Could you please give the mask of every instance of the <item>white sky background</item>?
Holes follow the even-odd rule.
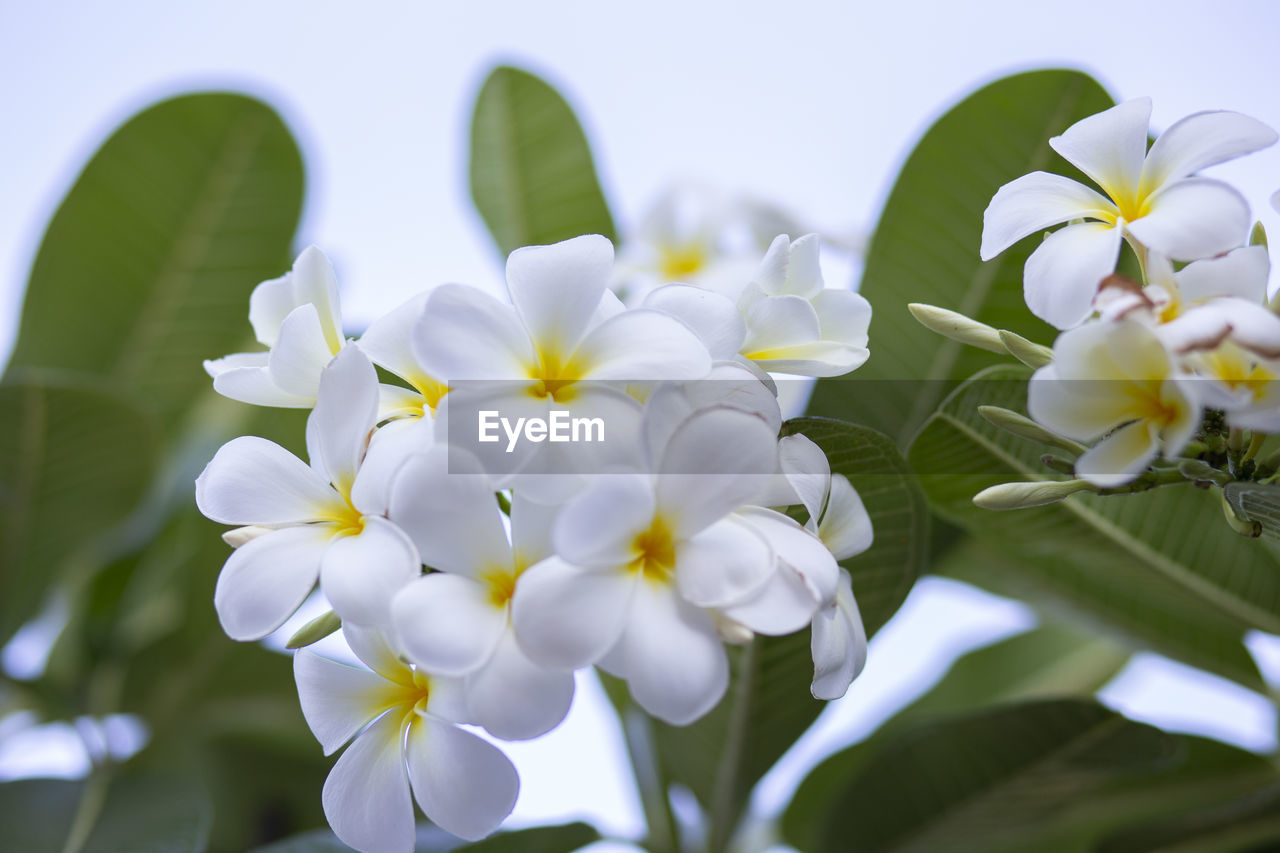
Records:
[[[1014,70],[1063,66],[1091,70],[1119,99],[1151,94],[1157,130],[1193,110],[1240,109],[1280,129],[1280,4],[1265,2],[903,2],[895,3],[735,2],[342,3],[289,0],[81,3],[0,1],[0,361],[12,345],[25,279],[47,219],[91,153],[128,115],[165,96],[201,89],[230,89],[258,95],[280,111],[302,144],[309,189],[298,245],[314,241],[338,266],[348,324],[353,330],[427,286],[451,280],[497,287],[501,264],[469,201],[466,181],[468,112],[484,75],[497,62],[515,63],[545,76],[567,96],[587,128],[604,185],[622,233],[673,178],[690,178],[771,199],[824,231],[853,232],[869,229],[903,159],[930,121],[974,88]],[[798,774],[829,744],[845,742],[924,685],[957,650],[1026,624],[1020,612],[931,582],[873,647],[869,671],[792,765]],[[1107,690],[1106,700],[1137,715],[1225,736],[1258,749],[1274,745],[1274,713],[1265,704],[1146,657]],[[555,781],[540,743],[520,750],[525,787],[518,813],[527,821],[583,809],[623,833],[639,819],[626,788],[600,784],[601,765],[564,763],[587,784]],[[1280,217],[1265,201],[1280,184],[1280,148],[1214,170],[1242,190],[1273,235],[1280,234]]]

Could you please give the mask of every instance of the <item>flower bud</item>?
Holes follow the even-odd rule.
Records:
[[[1062,500],[1071,494],[1081,491],[1091,491],[1091,486],[1085,480],[1077,480],[1007,483],[989,487],[973,497],[973,503],[981,508],[998,511],[1033,507],[1049,504]]]
[[[1051,363],[1053,359],[1053,353],[1051,348],[1035,343],[1015,333],[1005,330],[1000,330],[998,334],[1007,352],[1029,367],[1039,368]]]
[[[323,639],[338,630],[342,624],[341,620],[334,611],[330,610],[309,622],[293,634],[286,644],[286,648],[291,650],[306,647]]]
[[[1078,455],[1084,452],[1087,448],[1079,443],[1051,431],[1025,416],[1013,411],[995,406],[986,405],[978,407],[977,411],[987,421],[997,427],[1020,437],[1062,449]]]
[[[972,319],[962,314],[934,306],[912,302],[908,307],[913,316],[924,326],[937,333],[957,342],[1002,354],[1007,352],[998,331],[992,327]]]

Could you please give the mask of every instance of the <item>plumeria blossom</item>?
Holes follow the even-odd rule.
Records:
[[[226,634],[237,640],[257,640],[279,627],[307,597],[319,577],[322,589],[343,621],[361,625],[386,624],[391,595],[420,572],[420,560],[411,539],[384,516],[396,465],[377,461],[367,465],[369,438],[377,421],[378,385],[373,366],[357,347],[347,347],[322,371],[318,401],[306,424],[310,467],[276,443],[252,435],[235,439],[221,448],[196,481],[196,500],[201,512],[216,522],[255,528],[255,534],[231,554],[217,581],[214,603]]]
[[[1129,239],[1142,260],[1150,250],[1178,261],[1191,261],[1224,252],[1241,244],[1249,223],[1249,207],[1241,195],[1224,182],[1195,176],[1199,170],[1272,145],[1278,136],[1271,128],[1247,116],[1227,111],[1196,113],[1173,124],[1146,150],[1151,99],[1140,97],[1079,121],[1049,143],[1053,149],[1091,178],[1104,193],[1065,177],[1037,171],[1002,186],[985,211],[980,257],[987,261],[1025,237],[1066,221],[1072,223],[1049,236],[1028,258],[1024,272],[1024,293],[1030,311],[1060,329],[1073,328],[1088,317],[1100,282],[1115,269],[1122,240]]]
[[[507,278],[511,306],[473,288],[449,284],[434,289],[414,330],[413,350],[421,367],[451,388],[445,399],[443,429],[448,434],[450,421],[473,438],[479,411],[492,410],[511,418],[547,418],[552,407],[583,417],[600,417],[612,432],[600,445],[575,445],[571,454],[564,445],[525,443],[508,455],[501,443],[469,446],[491,473],[555,474],[527,487],[551,493],[576,483],[562,474],[599,469],[624,461],[632,452],[639,423],[640,404],[625,392],[625,383],[637,380],[698,379],[708,375],[712,361],[704,344],[684,323],[664,312],[642,308],[626,310],[606,288],[614,255],[608,239],[592,234],[553,245],[518,249],[508,257]]]
[[[460,697],[458,682],[403,663],[379,631],[343,625],[343,633],[352,650],[369,669],[345,665],[303,649],[294,656],[294,671],[304,717],[328,756],[354,738],[326,778],[322,794],[324,813],[339,840],[363,853],[409,853],[415,848],[414,799],[432,822],[462,839],[475,840],[492,833],[514,808],[520,782],[510,761],[499,749],[457,725],[470,722]]]
[[[779,443],[780,467],[795,498],[784,502],[803,505],[809,515],[805,528],[819,538],[838,561],[868,550],[873,540],[871,520],[858,494],[846,477],[832,473],[826,456],[813,441],[802,435],[785,436]],[[811,650],[816,670],[810,692],[818,699],[841,698],[865,665],[867,646],[866,634],[852,590],[852,580],[847,570],[840,569],[837,589],[823,600],[812,622]]]
[[[1055,343],[1053,363],[1036,371],[1029,385],[1028,411],[1033,419],[1059,434],[1081,441],[1103,439],[1079,457],[1074,467],[1077,476],[1099,487],[1114,487],[1134,479],[1159,455],[1177,455],[1199,428],[1202,404],[1199,380],[1182,372],[1151,326],[1135,320],[1125,320],[1090,323],[1062,334]]]
[[[493,489],[474,458],[462,450],[437,447],[408,461],[397,479],[392,498],[391,517],[411,534],[425,563],[440,571],[415,579],[397,594],[392,605],[392,623],[408,658],[426,670],[462,678],[471,717],[499,738],[520,739],[535,737],[557,726],[567,713],[575,689],[572,672],[549,669],[530,660],[515,640],[509,613],[524,569],[550,555],[549,531],[557,508],[535,504],[516,494],[511,505],[510,542]]]
[[[310,246],[299,255],[290,271],[281,277],[260,283],[251,294],[249,318],[257,340],[268,348],[268,352],[235,354],[204,362],[204,367],[214,380],[214,390],[232,399],[257,405],[302,408],[311,408],[315,403],[322,371],[344,346],[336,276],[328,259],[317,247]]]
[[[741,410],[718,406],[698,411],[673,426],[651,413],[669,411],[651,398],[645,429],[651,473],[600,477],[562,510],[552,531],[555,556],[526,570],[512,609],[517,638],[530,656],[552,666],[571,668],[594,663],[627,680],[636,701],[651,714],[679,726],[698,718],[719,702],[728,681],[728,663],[717,628],[721,614],[753,631],[769,632],[776,623],[807,625],[818,605],[817,598],[756,601],[774,579],[779,545],[790,554],[796,533],[810,538],[829,559],[824,547],[789,518],[765,510],[736,512],[760,492],[764,477],[776,469],[777,441],[765,422]]]

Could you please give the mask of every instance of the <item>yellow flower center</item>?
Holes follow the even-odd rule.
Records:
[[[641,573],[646,580],[658,583],[669,583],[675,567],[675,555],[674,540],[668,527],[660,517],[654,519],[649,529],[637,535],[633,543],[633,550],[636,555],[628,565],[630,571]]]
[[[665,281],[678,281],[700,272],[707,264],[708,254],[704,246],[696,244],[676,246],[663,246],[659,248],[659,272]]]

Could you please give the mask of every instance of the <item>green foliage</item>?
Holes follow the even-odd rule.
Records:
[[[1182,813],[1168,815],[1140,826],[1124,829],[1104,839],[1097,849],[1101,853],[1218,853],[1222,851],[1254,851],[1273,850],[1280,841],[1280,780],[1264,789],[1252,792],[1237,799]]]
[[[210,822],[209,804],[197,786],[180,779],[132,777],[108,778],[91,777],[88,782],[45,779],[31,779],[0,784],[0,819],[6,849],[28,853],[121,853],[125,851],[146,851],[150,853],[202,853],[206,848]]]
[[[1000,482],[1057,479],[1038,459],[1048,449],[997,429],[976,412],[979,405],[992,404],[1024,412],[1028,369],[996,366],[982,372],[956,390],[932,416],[911,445],[908,456],[936,513],[979,538],[979,550],[960,546],[947,562],[946,572],[1004,593],[1015,592],[1071,611],[1133,645],[1158,651],[1263,691],[1264,684],[1240,640],[1248,628],[1276,631],[1280,626],[1280,580],[1273,558],[1259,542],[1238,537],[1221,520],[1217,497],[1186,484],[1133,495],[1107,497],[1076,495],[1053,505],[999,513],[974,507],[970,499],[980,490]]]
[[[810,725],[826,704],[808,696],[813,673],[809,631],[783,637],[759,638],[744,648],[734,650],[732,681],[725,698],[709,715],[684,728],[655,722],[652,727],[661,778],[688,786],[709,816],[711,850],[719,849],[731,836],[753,787]],[[826,419],[803,418],[787,422],[784,433],[803,433],[825,450],[834,472],[846,475],[862,497],[872,520],[875,542],[869,550],[845,561],[869,637],[895,613],[924,566],[929,515],[923,497],[902,456],[887,437],[864,427]]]
[[[833,799],[820,833],[819,851],[993,850],[1032,838],[1042,821],[1073,800],[1096,792],[1113,779],[1168,767],[1177,755],[1177,741],[1157,729],[1133,722],[1092,702],[1065,699],[1014,705],[914,726],[894,734]]]
[[[151,421],[128,402],[66,375],[28,374],[0,387],[0,567],[0,644],[35,614],[48,590],[64,577],[75,558],[88,563],[108,545],[103,538],[130,515],[149,487],[156,462]]]
[[[1080,174],[1048,148],[1048,139],[1082,118],[1112,106],[1114,101],[1091,77],[1075,71],[1047,70],[1014,75],[989,84],[951,109],[929,129],[905,163],[886,204],[869,248],[860,291],[875,308],[870,330],[873,357],[851,377],[818,381],[809,411],[869,425],[891,435],[902,447],[948,391],[946,380],[960,380],[1000,357],[954,343],[924,328],[907,312],[907,303],[923,302],[959,312],[1000,329],[1010,330],[1038,342],[1051,338],[1053,331],[1030,315],[1022,300],[1022,268],[1038,238],[1031,237],[992,260],[983,263],[978,256],[984,209],[1000,185],[1039,168],[1073,176]]]
[[[182,96],[149,108],[122,126],[92,158],[51,221],[32,270],[11,367],[58,367],[91,375],[102,385],[127,395],[156,417],[166,439],[172,439],[183,413],[209,386],[200,361],[221,356],[241,346],[249,335],[245,316],[252,286],[287,269],[289,244],[301,209],[303,177],[299,152],[286,127],[270,108],[250,98],[227,93]]]
[[[783,836],[800,851],[817,849],[824,822],[839,792],[886,740],[887,733],[917,721],[1004,703],[1031,699],[1092,694],[1114,676],[1128,659],[1126,653],[1104,639],[1090,636],[1064,624],[1051,623],[974,651],[959,659],[933,688],[894,715],[874,736],[872,742],[855,745],[834,753],[811,771],[796,792],[782,819]]]
[[[472,118],[470,176],[472,198],[503,256],[521,246],[547,244],[588,233],[598,233],[614,240],[614,224],[597,179],[587,140],[570,106],[552,87],[534,75],[516,68],[499,67],[490,74],[477,97]]]

